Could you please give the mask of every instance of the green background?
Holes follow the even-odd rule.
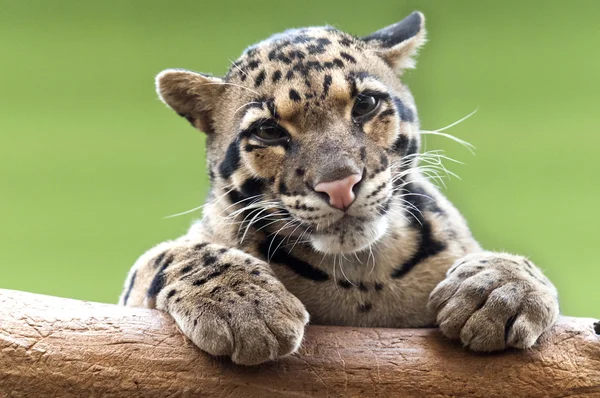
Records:
[[[207,191],[203,136],[162,105],[156,97],[152,83],[156,73],[167,67],[183,67],[221,75],[247,45],[289,27],[330,24],[361,36],[398,20],[417,8],[426,14],[430,41],[420,54],[418,68],[405,76],[416,98],[424,130],[443,127],[479,107],[477,115],[448,131],[476,145],[476,156],[449,140],[427,138],[427,149],[443,149],[466,165],[447,165],[463,179],[450,181],[446,193],[467,217],[477,238],[489,249],[516,252],[530,256],[557,285],[565,315],[600,317],[598,302],[600,275],[597,257],[600,191],[598,173],[600,82],[600,1],[580,1],[284,1],[213,2],[193,1],[0,1],[0,287],[97,301],[116,302],[128,268],[143,251],[163,240],[181,235],[199,213],[168,219],[163,217],[201,205]]]

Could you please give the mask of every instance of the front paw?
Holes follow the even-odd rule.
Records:
[[[475,253],[462,258],[448,271],[447,276],[432,292],[429,299],[428,308],[437,314],[437,322],[442,332],[449,338],[460,339],[465,346],[473,350],[488,352],[513,347],[524,349],[532,346],[543,332],[554,324],[559,314],[557,292],[551,283],[533,264],[523,257],[496,253]]]
[[[173,316],[185,335],[193,341],[200,349],[216,356],[229,356],[235,364],[254,365],[284,356],[296,351],[300,345],[308,318],[308,314],[300,301],[285,289],[282,283],[275,278],[266,264],[240,253],[234,256],[227,254],[220,258],[218,263],[201,269],[198,273],[185,276],[177,282],[165,288],[158,299],[162,308]]]

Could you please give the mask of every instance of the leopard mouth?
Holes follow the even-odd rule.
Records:
[[[386,217],[382,217],[372,220],[365,220],[346,215],[325,230],[315,231],[310,235],[310,243],[315,250],[322,253],[335,254],[345,254],[359,252],[366,250],[383,237],[388,227],[388,221]]]

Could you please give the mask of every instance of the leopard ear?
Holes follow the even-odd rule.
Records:
[[[425,18],[421,12],[415,11],[401,21],[380,30],[368,36],[361,38],[374,50],[400,75],[404,69],[415,67],[415,61],[413,57],[417,54],[418,50],[426,41]]]
[[[223,83],[222,79],[186,70],[176,69],[167,69],[156,76],[156,86],[157,92],[161,100],[181,116],[187,119],[192,125],[200,130],[210,134],[214,131],[213,124],[213,113],[217,100],[222,93],[225,85]]]

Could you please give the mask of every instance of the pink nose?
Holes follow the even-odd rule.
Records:
[[[331,206],[341,210],[346,210],[355,199],[355,195],[352,189],[362,178],[362,176],[358,174],[353,174],[342,179],[328,182],[321,182],[314,187],[314,190],[318,192],[325,192],[329,197],[329,202]]]

